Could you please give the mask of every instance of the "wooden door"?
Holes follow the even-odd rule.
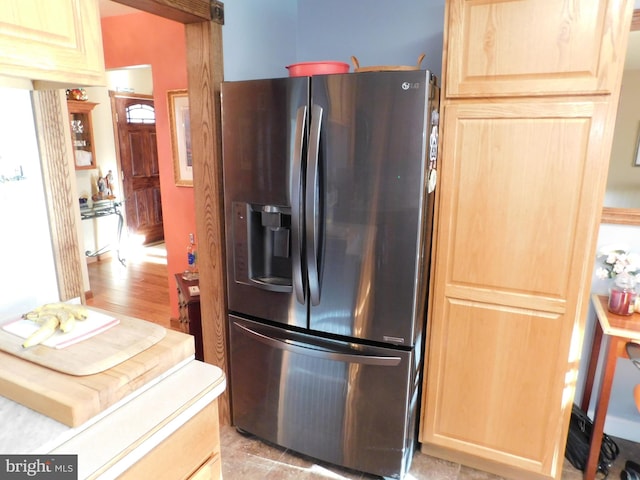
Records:
[[[422,451],[512,479],[557,479],[561,476],[568,423],[575,390],[595,252],[595,243],[604,194],[610,149],[631,12],[631,2],[583,0],[568,3],[522,0],[518,2],[449,0],[446,9],[440,180],[438,190],[436,234],[428,325],[420,439]]]
[[[159,172],[157,152],[154,103],[151,96],[131,96],[115,95],[114,99],[116,115],[117,131],[127,224],[129,235],[144,236],[143,245],[164,240]]]

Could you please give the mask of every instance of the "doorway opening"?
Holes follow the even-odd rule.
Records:
[[[107,85],[109,89],[118,170],[123,196],[128,240],[132,249],[137,245],[146,245],[163,241],[164,237],[160,182],[156,138],[155,108],[153,98],[153,83],[151,67],[146,65],[125,68],[107,71]]]

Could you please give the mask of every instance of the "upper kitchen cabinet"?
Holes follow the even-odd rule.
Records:
[[[446,92],[441,101],[441,153],[427,333],[420,435],[422,452],[514,479],[545,480],[561,478],[567,433],[577,379],[601,214],[633,0],[578,0],[567,2],[536,0],[448,0],[446,4],[443,65]]]
[[[619,3],[614,1],[577,0],[569,2],[543,2],[532,0],[523,0],[515,2],[455,0],[447,3],[449,7],[448,36],[448,67],[444,83],[446,97],[475,97],[577,93],[596,94],[610,93],[617,88],[615,72],[619,70],[619,63],[624,63],[624,54],[617,48],[625,29],[620,27],[625,18],[616,14]],[[545,15],[540,15],[541,3],[544,3]]]
[[[99,12],[97,0],[3,0],[0,4],[0,71],[3,75],[75,85],[105,85],[105,72]]]

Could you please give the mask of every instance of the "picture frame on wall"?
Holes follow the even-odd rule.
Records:
[[[182,89],[178,90],[169,90],[167,93],[168,97],[169,113],[175,182],[177,186],[193,186],[193,169],[189,113],[189,103],[187,89]]]

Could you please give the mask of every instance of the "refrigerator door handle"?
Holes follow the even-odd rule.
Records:
[[[311,108],[311,120],[307,164],[306,201],[305,203],[306,215],[307,263],[310,299],[311,305],[315,306],[320,303],[320,284],[318,263],[319,239],[317,222],[319,213],[319,192],[317,191],[319,178],[319,148],[323,109],[320,105],[314,104]]]
[[[347,347],[344,352],[337,349],[330,349],[317,345],[267,335],[234,321],[234,325],[245,335],[270,347],[293,353],[336,361],[340,361],[348,363],[391,367],[399,365],[402,357],[394,356],[369,355],[365,353],[346,353]]]
[[[303,150],[306,120],[307,116],[307,108],[305,104],[297,109],[294,143],[292,178],[292,190],[291,194],[292,214],[291,230],[292,236],[292,266],[293,286],[297,301],[301,304],[305,304],[305,283],[303,279],[302,262],[303,262],[302,253],[302,235],[304,226],[303,219],[304,211],[302,207],[302,197],[303,187],[302,170]]]

